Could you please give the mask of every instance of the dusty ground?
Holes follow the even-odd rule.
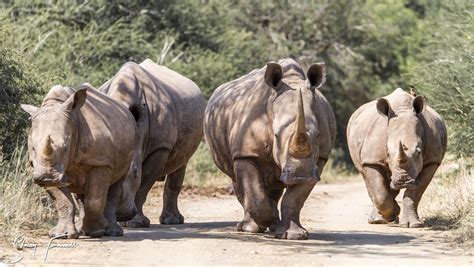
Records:
[[[302,211],[302,223],[310,232],[309,241],[276,240],[265,236],[240,233],[235,231],[235,226],[242,216],[242,209],[234,196],[221,195],[216,197],[208,196],[185,195],[180,201],[180,208],[186,219],[186,224],[177,226],[165,226],[157,224],[162,201],[156,196],[149,199],[146,209],[154,224],[148,229],[127,229],[122,238],[79,239],[75,248],[54,248],[49,251],[47,261],[43,263],[43,255],[49,239],[33,240],[40,245],[34,257],[33,250],[24,250],[22,264],[120,264],[219,264],[286,265],[290,264],[309,265],[409,265],[473,266],[474,257],[471,251],[466,251],[447,241],[447,232],[424,229],[411,229],[391,228],[384,225],[367,225],[367,217],[371,209],[370,202],[362,182],[343,184],[317,185]],[[2,245],[3,255],[9,254],[2,260],[12,260],[15,254],[12,248]],[[62,244],[71,243],[70,239],[56,242]]]

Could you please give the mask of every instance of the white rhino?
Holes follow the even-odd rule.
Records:
[[[306,78],[302,68],[292,59],[283,59],[277,63],[273,62],[260,69],[255,70],[237,79],[219,86],[210,98],[205,114],[204,125],[205,138],[217,166],[232,179],[235,192],[245,211],[244,219],[237,226],[238,231],[262,232],[269,228],[277,238],[306,239],[309,233],[300,224],[300,211],[312,189],[320,179],[320,175],[329,157],[335,138],[336,130],[335,117],[330,105],[318,89],[325,81],[326,74],[324,63],[313,64],[308,70]],[[281,220],[278,208],[278,202],[282,196],[281,209]]]
[[[403,198],[403,211],[399,224],[403,227],[420,227],[424,224],[419,218],[417,210],[419,202],[423,194],[444,156],[447,144],[447,133],[446,128],[440,116],[431,108],[426,103],[422,96],[413,96],[399,88],[389,95],[363,105],[353,113],[349,121],[347,129],[347,140],[352,159],[356,167],[363,176],[369,195],[374,205],[374,209],[369,217],[369,223],[397,223],[400,208],[395,200],[401,188],[406,188]]]
[[[121,192],[122,182],[126,176],[131,163],[135,142],[136,127],[134,119],[128,110],[119,103],[102,93],[88,86],[76,91],[70,88],[57,85],[53,87],[47,95],[40,108],[29,105],[22,105],[23,109],[31,115],[32,125],[28,135],[28,142],[29,158],[34,170],[33,177],[35,183],[46,188],[53,199],[58,213],[59,220],[57,226],[50,231],[50,237],[65,236],[69,238],[76,238],[80,235],[74,224],[74,207],[71,192],[78,194],[83,201],[85,214],[83,221],[83,230],[86,235],[94,237],[99,237],[103,235],[118,236],[123,234],[121,227],[116,223],[115,211]]]
[[[202,124],[206,102],[198,86],[190,80],[176,72],[147,59],[139,64],[132,62],[125,63],[114,77],[101,86],[99,90],[123,104],[135,116],[137,127],[137,144],[134,156],[133,165],[128,176],[123,185],[123,192],[117,213],[119,220],[126,221],[125,226],[134,227],[149,227],[150,221],[143,213],[143,207],[148,193],[155,182],[166,180],[163,198],[163,208],[160,218],[160,224],[182,224],[185,220],[179,211],[177,202],[185,174],[187,163],[197,148],[202,138]],[[138,214],[133,217],[134,207],[138,210]],[[127,221],[132,216],[132,220]]]

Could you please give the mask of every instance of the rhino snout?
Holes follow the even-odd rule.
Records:
[[[417,186],[418,186],[418,180],[408,175],[405,175],[401,176],[392,176],[391,179],[390,187],[394,190],[399,190],[405,188],[413,188]]]
[[[316,183],[320,181],[320,177],[318,168],[314,168],[309,172],[299,171],[295,169],[286,168],[288,169],[283,169],[281,174],[280,179],[284,184],[289,185],[297,184],[302,183]]]

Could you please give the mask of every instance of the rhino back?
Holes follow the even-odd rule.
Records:
[[[146,90],[147,103],[151,107],[150,112],[150,122],[149,149],[154,149],[164,145],[167,146],[171,145],[171,153],[169,157],[169,162],[176,163],[177,166],[168,166],[173,169],[187,162],[194,152],[202,138],[203,133],[202,126],[206,102],[198,86],[192,81],[176,72],[165,67],[157,64],[147,59],[139,65],[149,74],[151,80],[155,83],[155,90]],[[161,131],[169,126],[169,130]]]
[[[140,64],[129,62],[125,64],[113,78],[102,86],[100,90],[105,92],[113,98],[123,102],[129,107],[135,105],[146,104],[149,121],[146,129],[138,129],[147,132],[147,139],[144,145],[144,158],[158,149],[166,149],[171,151],[168,162],[172,164],[166,167],[168,173],[185,164],[197,147],[202,137],[202,121],[206,103],[199,88],[189,79],[148,59]]]
[[[204,122],[206,142],[210,145],[213,158],[219,168],[232,177],[233,175],[233,159],[239,157],[271,157],[271,145],[268,140],[269,138],[269,123],[267,118],[266,109],[267,101],[271,93],[264,83],[263,77],[264,73],[264,69],[257,69],[237,79],[224,84],[220,86],[215,90],[210,99],[206,109]]]
[[[376,101],[372,101],[363,105],[355,111],[348,122],[347,133],[347,140],[351,157],[357,169],[362,171],[362,164],[370,164],[385,165],[387,154],[387,119],[379,114],[376,109]]]

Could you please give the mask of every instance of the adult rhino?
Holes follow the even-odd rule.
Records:
[[[211,97],[205,112],[204,127],[205,139],[210,148],[213,159],[219,169],[231,177],[236,195],[245,212],[244,219],[237,226],[237,231],[262,232],[268,227],[275,232],[275,237],[291,239],[307,239],[308,233],[300,224],[300,211],[313,188],[320,179],[320,175],[329,157],[336,133],[335,117],[330,105],[318,89],[325,81],[326,72],[324,63],[318,63],[311,66],[307,72],[307,80],[301,67],[292,59],[283,59],[277,63],[271,62],[261,69],[257,69],[242,77],[224,84],[217,88]],[[285,190],[281,204],[281,220],[278,209],[278,202]]]
[[[119,220],[124,220],[127,227],[149,227],[151,221],[143,214],[143,208],[147,195],[155,181],[164,181],[166,177],[163,199],[163,208],[160,218],[160,224],[184,224],[184,219],[178,209],[177,201],[182,185],[188,161],[197,148],[202,138],[202,124],[206,103],[200,90],[197,85],[185,77],[163,66],[158,65],[149,59],[139,64],[132,62],[125,63],[114,77],[101,86],[99,90],[121,103],[130,110],[136,119],[138,141],[131,170],[123,185],[123,192],[117,213]],[[139,213],[132,220],[126,221],[135,206]]]
[[[23,109],[31,115],[32,125],[28,135],[28,142],[29,160],[33,167],[33,179],[35,183],[45,188],[53,199],[59,218],[58,224],[49,232],[51,237],[66,236],[70,238],[78,238],[79,234],[74,224],[74,206],[71,192],[78,194],[83,201],[85,214],[83,221],[83,230],[86,235],[93,237],[99,237],[103,235],[114,236],[119,236],[124,233],[116,221],[115,212],[121,192],[121,184],[127,173],[131,162],[135,139],[135,122],[133,116],[121,104],[92,88],[88,86],[76,91],[70,88],[57,85],[52,88],[43,100],[40,108],[29,105],[22,105]]]
[[[403,227],[422,227],[423,223],[419,218],[417,210],[419,202],[423,194],[444,156],[447,144],[447,134],[445,126],[440,116],[431,108],[426,103],[422,96],[413,96],[399,88],[389,95],[363,105],[353,113],[349,121],[347,129],[347,139],[352,160],[364,179],[370,197],[374,205],[374,209],[369,217],[369,223],[397,223],[400,209],[395,199],[401,189],[406,188],[403,198],[403,211],[399,224]]]

